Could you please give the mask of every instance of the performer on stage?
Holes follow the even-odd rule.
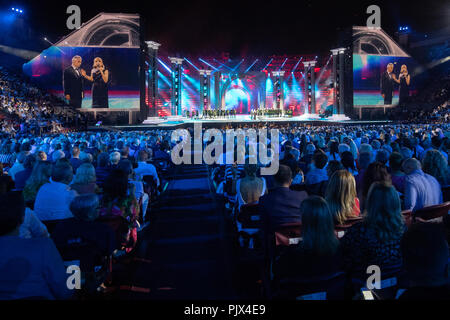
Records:
[[[399,84],[399,105],[404,105],[409,95],[410,75],[408,74],[408,70],[406,65],[402,65],[401,68],[400,75],[399,73],[399,78],[394,78],[395,82]]]
[[[83,79],[82,74],[84,70],[80,68],[82,62],[82,58],[77,55],[72,58],[72,64],[64,70],[63,75],[63,83],[64,95],[68,103],[72,108],[77,109],[81,108],[82,100],[84,96],[83,87]]]
[[[381,75],[381,81],[380,86],[381,94],[384,100],[384,104],[387,105],[392,105],[393,90],[395,79],[396,81],[395,76],[392,72],[393,72],[394,67],[393,63],[389,63],[387,66],[387,70]]]
[[[91,71],[91,75],[87,76],[86,72],[82,69],[82,76],[93,83],[92,86],[92,108],[109,108],[108,97],[108,91],[109,71],[104,67],[103,61],[100,57],[96,57],[93,64],[93,68]]]

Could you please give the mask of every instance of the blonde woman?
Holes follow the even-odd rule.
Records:
[[[82,76],[93,83],[92,88],[92,108],[109,108],[108,97],[108,84],[110,73],[109,75],[109,70],[106,69],[103,63],[103,60],[99,57],[95,57],[94,61],[90,76],[89,77],[83,69],[82,72]]]
[[[394,76],[394,81],[399,84],[399,104],[402,105],[404,104],[409,95],[410,75],[408,74],[408,70],[406,65],[402,65],[400,73],[398,79]]]
[[[346,170],[339,170],[334,172],[329,181],[327,187],[325,194],[325,198],[329,207],[330,211],[333,215],[335,219],[335,224],[340,225],[345,224],[347,220],[358,217],[360,213],[359,201],[357,197],[355,180],[352,174]]]
[[[98,193],[99,189],[96,183],[96,174],[95,169],[93,165],[89,163],[83,163],[78,167],[74,178],[72,183],[70,187],[74,190],[79,194]]]

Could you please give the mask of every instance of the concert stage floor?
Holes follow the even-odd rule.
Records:
[[[198,122],[205,127],[216,127],[220,128],[229,125],[241,125],[266,124],[274,123],[293,124],[308,124],[317,126],[324,125],[378,125],[387,124],[391,122],[386,120],[378,121],[370,121],[352,120],[344,115],[337,115],[327,118],[321,118],[317,115],[305,115],[293,117],[260,117],[256,119],[252,119],[250,115],[238,115],[234,118],[199,119],[193,119],[180,116],[173,116],[165,118],[154,117],[150,117],[141,124],[135,125],[128,125],[89,127],[88,130],[135,130],[137,131],[155,129],[173,129],[191,127]]]

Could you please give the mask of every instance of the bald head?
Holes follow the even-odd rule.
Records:
[[[421,170],[421,164],[417,159],[413,158],[408,158],[410,159],[405,160],[402,166],[403,167],[403,171],[408,175],[412,173],[413,171],[417,170]]]

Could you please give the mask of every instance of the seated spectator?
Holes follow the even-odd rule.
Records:
[[[389,153],[388,151],[384,149],[379,149],[376,155],[375,161],[378,162],[382,163],[383,165],[387,165],[387,163],[389,159]]]
[[[441,204],[443,201],[443,197],[440,184],[434,177],[423,172],[420,163],[417,159],[411,158],[404,161],[403,166],[403,170],[407,176],[405,180],[405,193],[404,206],[405,210],[411,210],[415,211],[427,206]]]
[[[0,195],[0,271],[0,300],[23,299],[37,297],[45,299],[66,299],[71,297],[71,293],[66,284],[68,276],[61,257],[54,244],[50,238],[44,238],[24,239],[19,237],[19,229],[24,220],[25,208],[22,196],[17,192]]]
[[[406,176],[402,170],[401,171],[403,161],[403,157],[400,153],[396,152],[394,152],[390,155],[389,160],[389,165],[392,182],[392,183],[398,192],[404,194],[405,182]]]
[[[329,151],[325,154],[327,155],[327,159],[339,161],[341,160],[339,153],[339,142],[334,140],[332,140],[328,143],[328,147]]]
[[[21,171],[25,169],[24,168],[23,164],[25,160],[26,156],[25,152],[22,151],[18,153],[17,156],[16,160],[14,164],[8,171],[8,175],[14,180],[15,180],[15,175],[16,173]]]
[[[25,159],[24,164],[23,162],[24,170],[17,172],[15,176],[15,189],[18,190],[23,190],[27,181],[31,175],[33,168],[34,165],[36,161],[35,156],[30,154]]]
[[[74,190],[79,194],[99,193],[100,190],[96,183],[96,176],[95,169],[92,164],[88,163],[82,163],[78,168],[72,183],[70,186],[72,190]]]
[[[433,149],[429,149],[431,150],[426,151],[423,158],[422,162],[423,172],[428,174],[436,178],[442,187],[448,186],[450,183],[450,174],[448,168],[448,162],[440,151]]]
[[[292,183],[292,185],[300,185],[304,184],[304,174],[303,172],[297,164],[292,171],[294,177]]]
[[[117,169],[112,170],[105,183],[104,188],[104,193],[101,205],[100,215],[120,215],[130,221],[133,221],[137,219],[139,212],[138,202],[135,197],[134,186],[129,184],[127,172]]]
[[[72,217],[69,207],[70,203],[77,194],[76,191],[70,189],[69,184],[71,183],[73,176],[73,171],[71,165],[66,161],[59,161],[52,167],[52,175],[49,183],[44,184],[39,190],[36,197],[34,208],[35,213],[41,221],[66,219]]]
[[[142,181],[143,176],[149,175],[153,177],[158,187],[160,184],[160,182],[155,166],[152,164],[146,162],[149,160],[148,155],[148,153],[144,150],[142,150],[138,152],[138,159],[137,168],[135,169],[136,179],[136,180],[141,181]]]
[[[23,191],[23,194],[26,206],[29,208],[33,208],[37,193],[42,186],[50,181],[50,179],[52,172],[52,166],[51,162],[43,161],[38,161],[35,165],[29,178],[27,181]]]
[[[73,218],[67,219],[57,224],[52,234],[52,238],[58,248],[67,246],[73,238],[80,238],[85,241],[91,243],[93,246],[92,250],[96,250],[101,253],[104,257],[112,255],[113,252],[117,247],[114,230],[109,226],[100,222],[95,221],[99,215],[99,200],[97,195],[92,193],[80,195],[74,198],[70,205],[70,209],[73,215]]]
[[[74,146],[72,149],[72,156],[70,159],[70,164],[72,165],[75,175],[75,173],[78,168],[82,163],[82,162],[79,157],[80,155],[80,150],[78,146]]]
[[[236,190],[237,192],[236,197],[236,201],[239,210],[242,205],[252,203],[258,203],[259,199],[264,195],[267,194],[266,181],[264,178],[258,178],[256,175],[259,167],[255,164],[246,164],[244,167],[245,174],[244,178],[238,180],[236,184]]]
[[[52,159],[53,163],[56,163],[58,160],[66,158],[65,157],[65,153],[60,149],[56,150],[52,153]]]
[[[326,202],[323,198],[316,196],[311,196],[303,201],[300,208],[302,227],[302,240],[298,245],[290,246],[275,262],[273,266],[274,279],[289,278],[309,278],[333,274],[343,270],[343,259],[339,241],[335,235],[334,228],[333,216],[329,210]]]
[[[120,153],[116,151],[111,153],[109,159],[110,163],[109,165],[111,170],[113,169],[117,169],[118,164],[121,158]]]
[[[111,169],[109,165],[108,166],[109,160],[109,155],[105,152],[103,152],[98,155],[97,162],[97,167],[95,168],[96,174],[97,183],[101,188],[109,175]]]
[[[376,182],[381,181],[391,184],[392,182],[391,177],[387,170],[386,166],[378,162],[372,162],[369,166],[365,172],[363,179],[362,188],[358,191],[362,212],[365,207],[366,203],[365,202],[368,193],[372,183]]]
[[[119,169],[112,170],[105,183],[103,196],[101,200],[99,216],[121,216],[129,222],[129,232],[127,237],[129,241],[127,248],[127,252],[137,243],[137,229],[139,226],[138,220],[139,216],[139,204],[135,197],[135,189],[134,185],[129,183],[127,173]]]
[[[353,157],[353,154],[349,151],[345,151],[341,153],[341,162],[345,170],[349,171],[353,176],[357,176],[358,174],[358,172],[355,165],[355,161]]]
[[[334,172],[338,171],[339,170],[343,170],[344,168],[341,162],[340,161],[332,160],[328,162],[327,169],[328,180],[330,179]]]
[[[397,192],[394,187],[385,182],[374,182],[370,188],[367,199],[367,208],[366,213],[362,222],[356,224],[349,228],[341,240],[343,251],[346,270],[350,272],[365,272],[368,265],[379,265],[382,271],[384,266],[396,265],[401,263],[400,241],[405,228],[404,222],[401,213],[401,206],[400,199]]]
[[[39,161],[47,161],[47,154],[43,151],[38,151],[36,154],[36,160]]]
[[[3,164],[0,163],[0,185],[2,186],[0,189],[0,194],[6,193],[14,188],[15,184],[11,177],[3,171]]]
[[[143,182],[135,180],[135,175],[132,164],[128,159],[122,159],[119,163],[118,168],[126,173],[128,177],[128,182],[134,186],[134,195],[137,201],[142,204],[142,212],[144,219],[145,217],[148,206],[149,200],[149,196],[144,190]]]
[[[266,230],[269,230],[281,224],[296,222],[300,222],[300,212],[299,210],[301,203],[307,196],[306,191],[299,192],[290,190],[289,188],[292,182],[292,173],[289,167],[280,164],[278,171],[273,178],[277,187],[269,191],[269,193],[261,197],[260,198],[259,202]]]
[[[337,170],[331,177],[327,186],[325,197],[330,211],[334,219],[335,224],[341,225],[346,223],[346,221],[359,216],[360,210],[359,201],[357,197],[355,180],[352,174],[346,170]]]
[[[317,184],[328,180],[328,176],[326,170],[326,166],[328,161],[328,157],[327,156],[324,152],[319,150],[314,154],[313,159],[311,164],[311,168],[306,175],[306,184]]]
[[[404,234],[401,243],[401,247],[403,262],[403,267],[406,273],[406,277],[409,281],[409,286],[406,291],[401,294],[400,300],[450,300],[449,271],[449,247],[444,232],[439,224],[431,223],[419,223],[411,226]]]

